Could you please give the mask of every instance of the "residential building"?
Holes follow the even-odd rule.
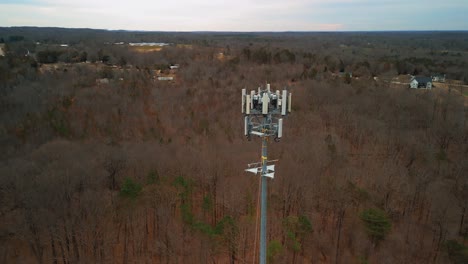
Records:
[[[423,77],[419,76],[421,77],[413,77],[410,83],[410,88],[421,89],[432,89],[432,78],[428,77]]]

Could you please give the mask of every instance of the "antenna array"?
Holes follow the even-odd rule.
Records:
[[[267,84],[265,89],[258,88],[258,91],[252,90],[248,95],[245,87],[242,91],[242,112],[244,115],[244,134],[250,141],[251,135],[263,137],[275,136],[275,141],[279,141],[283,135],[283,117],[291,112],[291,105],[292,95],[286,90],[274,92],[270,90],[270,84]]]
[[[292,95],[285,89],[281,92],[277,89],[274,93],[270,88],[270,84],[267,84],[265,88],[258,87],[258,90],[252,90],[248,94],[246,88],[242,89],[242,112],[244,115],[244,134],[250,141],[252,135],[262,137],[262,153],[260,162],[248,164],[246,171],[256,174],[260,173],[261,179],[261,212],[260,235],[260,264],[266,264],[266,240],[267,210],[267,178],[273,179],[275,167],[272,163],[278,160],[267,161],[267,142],[269,137],[274,137],[275,141],[279,142],[283,135],[283,119],[287,114],[291,112],[291,105]]]

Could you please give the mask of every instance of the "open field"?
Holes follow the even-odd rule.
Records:
[[[158,52],[162,50],[163,48],[164,47],[150,46],[133,46],[135,47],[131,47],[131,50],[144,53],[149,52]]]

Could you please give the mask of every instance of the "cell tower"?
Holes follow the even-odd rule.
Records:
[[[271,164],[277,160],[267,160],[267,143],[269,138],[274,137],[275,142],[279,142],[283,135],[283,119],[287,114],[291,112],[291,94],[286,89],[281,92],[277,90],[274,92],[270,90],[270,84],[267,84],[264,90],[260,86],[257,91],[253,89],[248,95],[245,87],[242,91],[242,112],[244,115],[244,134],[250,140],[252,135],[262,137],[262,153],[260,162],[248,164],[246,171],[256,174],[260,173],[261,179],[261,209],[260,232],[260,255],[259,264],[266,264],[266,260],[267,206],[267,182],[268,178],[274,179],[275,164]]]

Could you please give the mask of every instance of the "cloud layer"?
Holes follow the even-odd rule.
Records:
[[[329,0],[325,1],[307,0],[257,0],[253,1],[243,0],[232,1],[204,0],[193,1],[185,0],[161,1],[157,0],[109,1],[83,0],[77,1],[67,0],[21,0],[17,1],[0,1],[0,26],[38,26],[81,27],[111,29],[179,31],[312,31],[387,30],[468,30],[468,0],[429,1],[416,0],[412,1],[390,0],[373,1],[367,0]]]

